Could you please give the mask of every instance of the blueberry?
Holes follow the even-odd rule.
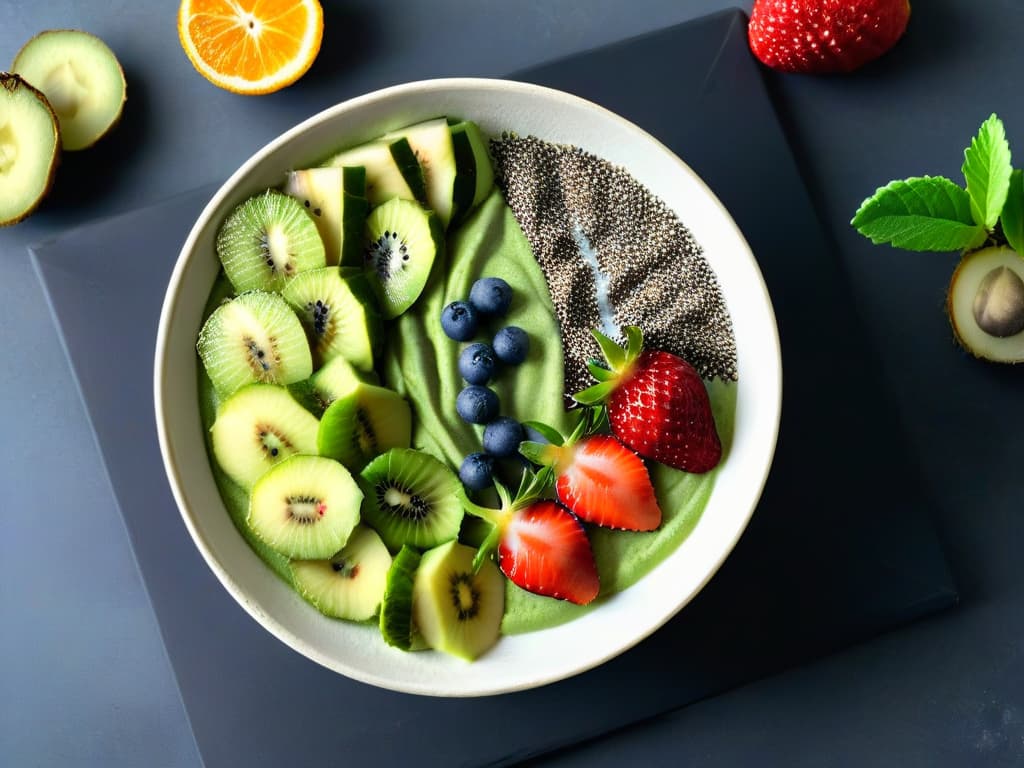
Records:
[[[490,277],[477,280],[470,289],[469,301],[480,314],[496,317],[503,317],[508,311],[512,297],[512,291],[507,282],[500,278]]]
[[[466,341],[472,338],[477,332],[478,319],[476,310],[468,302],[458,301],[449,304],[442,310],[441,323],[444,333],[450,338],[457,341]]]
[[[523,427],[517,420],[507,417],[503,417],[494,420],[485,428],[482,441],[485,451],[493,456],[502,457],[508,457],[516,455],[520,444],[525,438]]]
[[[466,347],[460,355],[458,362],[459,373],[467,383],[479,385],[486,384],[494,374],[497,363],[494,352],[490,345],[483,343],[475,343]]]
[[[526,359],[529,348],[529,337],[523,329],[515,326],[508,326],[498,331],[493,340],[493,348],[496,355],[501,362],[511,365],[518,365]]]
[[[493,482],[493,458],[485,453],[477,452],[467,455],[459,468],[459,477],[464,486],[471,490],[478,491],[483,490],[491,486]]]
[[[497,394],[485,387],[476,385],[469,385],[458,394],[456,402],[456,409],[460,417],[469,423],[486,424],[490,422],[497,416],[499,409],[499,400]]]

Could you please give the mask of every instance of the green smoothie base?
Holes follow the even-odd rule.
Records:
[[[505,279],[514,291],[509,315],[490,331],[509,324],[523,328],[530,337],[530,355],[522,365],[502,371],[491,386],[500,398],[502,414],[524,421],[540,421],[568,433],[573,420],[563,407],[563,371],[560,335],[547,285],[526,239],[497,189],[457,231],[449,233],[447,253],[435,261],[426,288],[411,310],[387,324],[385,346],[377,366],[383,383],[408,398],[414,414],[413,446],[436,456],[457,469],[465,455],[481,450],[482,427],[461,421],[455,410],[455,399],[463,384],[456,366],[461,345],[444,335],[439,320],[443,306],[452,301],[465,299],[474,280],[491,275]],[[650,473],[663,514],[663,524],[657,531],[644,533],[619,531],[587,526],[601,581],[600,597],[587,607],[529,593],[508,582],[502,633],[517,634],[559,625],[601,605],[603,599],[635,583],[678,547],[696,525],[710,496],[718,470],[701,475],[685,473],[651,462]],[[274,552],[255,537],[246,523],[248,494],[226,477],[213,460],[208,431],[216,416],[217,396],[200,365],[199,388],[202,421],[207,432],[207,449],[216,482],[233,522],[256,553],[285,581],[292,584],[287,558]],[[715,380],[709,383],[709,393],[723,449],[723,462],[727,460],[733,432],[736,386]],[[208,312],[227,294],[224,283],[219,281],[211,294]],[[512,482],[522,467],[510,460],[498,472]],[[480,500],[496,507],[496,498]]]

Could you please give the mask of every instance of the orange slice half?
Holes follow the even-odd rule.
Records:
[[[179,10],[178,29],[181,43],[192,64],[202,76],[219,87],[240,94],[261,94],[273,92],[292,84],[308,70],[320,49],[323,29],[323,14],[319,0],[182,0]]]

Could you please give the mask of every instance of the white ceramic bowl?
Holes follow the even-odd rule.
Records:
[[[342,103],[301,123],[254,154],[216,193],[193,227],[176,264],[163,305],[155,356],[155,407],[160,443],[167,475],[186,526],[206,561],[227,590],[260,624],[292,648],[328,668],[370,684],[411,693],[442,696],[486,695],[529,688],[577,674],[620,654],[657,629],[693,598],[729,554],[745,527],[762,490],[774,452],[780,412],[781,364],[775,319],[762,277],[747,245],[728,213],[693,171],[646,132],[601,107],[566,93],[516,82],[480,79],[452,79],[417,82],[385,89]],[[473,119],[491,136],[507,130],[581,147],[623,167],[675,210],[701,246],[719,279],[734,325],[739,373],[734,441],[699,523],[678,549],[635,585],[579,619],[556,628],[506,638],[474,664],[433,652],[404,654],[385,645],[375,629],[326,619],[304,602],[257,557],[234,528],[218,494],[205,451],[197,397],[195,343],[205,302],[219,266],[214,250],[215,233],[228,212],[248,196],[280,183],[284,170],[314,163],[336,148],[374,138],[385,131],[444,114]]]

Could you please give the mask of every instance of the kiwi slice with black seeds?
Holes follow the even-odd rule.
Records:
[[[310,342],[316,368],[338,356],[343,357],[356,368],[368,371],[373,369],[374,352],[380,333],[380,321],[377,313],[360,302],[337,268],[325,267],[302,273],[289,282],[282,295],[300,317]]]
[[[267,471],[277,463],[294,454],[317,455],[317,436],[320,422],[299,404],[284,387],[264,384],[253,384],[241,388],[221,404],[211,431],[213,453],[218,463],[227,475],[241,487],[248,489]]]
[[[289,558],[309,560],[326,560],[342,549],[359,520],[363,493],[346,468],[334,460],[318,456],[294,455],[271,467],[254,485],[251,493],[247,523],[252,531],[270,547]]]
[[[454,473],[443,463],[429,454],[417,450],[394,448],[377,457],[362,470],[359,481],[366,497],[362,518],[377,530],[390,550],[396,552],[405,544],[422,549],[432,547],[457,537],[464,512],[458,498],[459,482]]]
[[[312,359],[305,333],[296,315],[278,294],[254,291],[239,296],[218,306],[207,319],[200,332],[197,344],[197,351],[216,390],[224,399],[244,385],[252,383],[290,384],[308,378],[312,372]]]
[[[271,189],[245,201],[232,211],[221,226],[216,239],[216,252],[231,283],[238,292],[260,289],[280,292],[290,280],[300,273],[326,265],[326,252],[316,225],[301,203],[284,193]]]
[[[374,371],[361,371],[352,366],[344,357],[336,356],[314,372],[308,380],[293,385],[289,388],[295,398],[308,410],[319,418],[323,413],[338,397],[348,394],[360,383],[379,385],[379,378]]]
[[[342,264],[358,265],[361,261],[362,231],[369,208],[365,195],[365,169],[361,167],[320,167],[287,172],[284,192],[298,201],[312,217],[324,244],[327,266]]]
[[[429,647],[472,661],[494,646],[499,638],[502,618],[504,613],[505,581],[494,562],[489,559],[482,560],[479,570],[473,569],[476,550],[456,541],[451,541],[424,553],[415,575],[413,591],[413,621]]]
[[[376,613],[384,596],[392,561],[391,555],[375,531],[359,524],[352,532],[341,550],[328,559],[318,560],[292,560],[289,566],[295,586],[301,595],[322,613],[330,617],[358,621],[370,620]]]
[[[414,303],[423,290],[435,259],[444,251],[444,235],[440,222],[434,213],[413,202],[396,198],[373,210],[367,220],[365,235],[364,269],[384,317],[390,319],[402,314]]]
[[[447,227],[453,212],[453,187],[457,173],[457,169],[451,133],[446,118],[440,117],[403,128],[385,135],[384,139],[403,138],[407,140],[422,170],[425,185],[426,203],[438,216],[443,226]]]
[[[337,459],[352,471],[360,471],[370,460],[389,449],[408,447],[411,441],[411,410],[407,401],[391,390],[357,381],[352,388],[335,399],[326,409],[321,417],[317,442],[319,454]]]

